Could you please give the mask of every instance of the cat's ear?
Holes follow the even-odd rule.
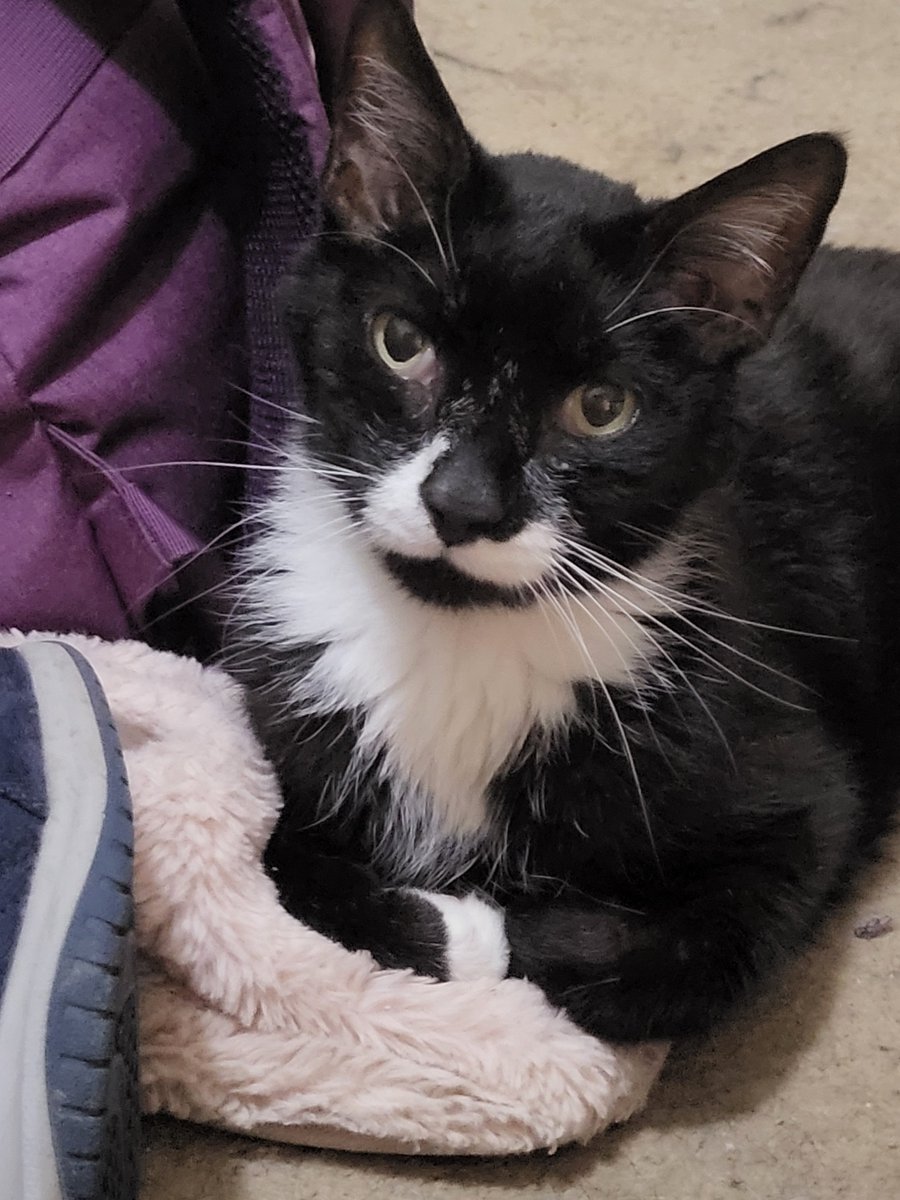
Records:
[[[448,197],[467,171],[473,146],[427,52],[403,0],[363,0],[349,36],[343,76],[335,104],[332,140],[323,182],[325,203],[335,220],[349,232],[379,234],[407,223],[442,222]]]
[[[765,152],[657,209],[645,230],[645,260],[654,263],[650,275],[660,304],[716,311],[688,313],[702,356],[711,361],[758,346],[768,335],[775,320],[792,295],[804,269],[822,237],[829,214],[839,194],[845,174],[847,152],[835,136],[821,133],[796,138]]]

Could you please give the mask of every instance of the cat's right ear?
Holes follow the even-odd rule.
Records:
[[[324,202],[335,221],[348,231],[376,236],[404,225],[443,221],[447,200],[468,169],[473,145],[426,51],[408,9],[402,0],[363,0],[348,38],[343,76],[336,97],[331,146],[323,180]]]

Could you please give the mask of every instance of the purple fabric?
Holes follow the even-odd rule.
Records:
[[[297,388],[291,356],[275,303],[275,289],[296,249],[318,226],[318,181],[312,158],[310,128],[297,109],[297,92],[304,76],[313,85],[313,76],[297,55],[296,22],[289,23],[283,5],[280,13],[269,0],[189,0],[193,30],[204,49],[229,132],[228,154],[241,165],[244,186],[239,205],[243,277],[243,335],[249,396],[250,461],[270,460],[268,446],[282,428],[279,409]],[[256,492],[262,473],[249,473],[246,491]],[[324,110],[318,104],[314,117],[324,124]],[[274,36],[279,53],[275,54],[268,40]]]
[[[3,15],[4,62],[12,72],[18,86],[16,119],[0,123],[0,180],[19,162],[87,80],[102,60],[103,48],[85,32],[73,31],[71,23],[57,7],[31,4],[31,0],[6,0]],[[55,65],[52,79],[48,80],[40,65],[48,57]]]
[[[319,90],[315,64],[316,55],[305,16],[297,4],[287,0],[255,0],[250,11],[269,54],[283,81],[285,98],[288,108],[297,114],[305,126],[307,141],[316,178],[320,175],[325,163],[329,139],[328,124]],[[355,5],[359,0],[348,0]]]
[[[239,379],[234,361],[237,261],[232,239],[207,200],[208,182],[199,169],[200,154],[185,135],[211,125],[212,108],[191,42],[168,4],[149,3],[142,11],[0,188],[0,455],[2,478],[0,624],[89,631],[110,637],[137,632],[146,602],[172,570],[175,555],[165,554],[121,489],[109,486],[114,473],[159,462],[205,459],[227,451],[229,379]],[[203,540],[211,536],[221,519],[227,481],[223,472],[180,466],[143,469],[133,477],[150,504]],[[39,90],[41,70],[52,84],[56,62],[31,55],[29,62],[3,61],[4,111],[17,117],[22,71],[29,70],[31,90]],[[103,462],[104,470],[90,466],[90,454]],[[38,10],[45,0],[28,0]]]
[[[0,43],[0,96],[5,114],[0,159],[9,168],[0,191],[0,625],[85,631],[111,637],[141,634],[159,594],[174,591],[173,569],[223,529],[238,488],[227,470],[184,464],[233,456],[241,385],[277,401],[291,385],[270,292],[287,256],[316,225],[316,177],[327,147],[327,126],[309,53],[309,34],[295,0],[183,0],[180,12],[169,0],[131,0],[100,6],[90,0],[8,0],[14,34]],[[249,415],[258,430],[270,411],[258,404]]]

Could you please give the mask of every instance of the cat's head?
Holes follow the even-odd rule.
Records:
[[[491,157],[468,135],[400,0],[367,0],[351,34],[324,183],[326,233],[309,244],[282,292],[312,417],[306,451],[345,496],[370,542],[403,585],[425,600],[452,605],[522,601],[581,545],[622,564],[647,553],[646,530],[665,531],[716,470],[716,437],[739,358],[763,345],[818,243],[844,178],[845,153],[837,138],[819,133],[782,144],[672,201],[643,202],[631,188],[558,160],[533,156]]]

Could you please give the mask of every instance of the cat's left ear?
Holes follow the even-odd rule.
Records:
[[[443,223],[447,200],[468,169],[473,145],[425,49],[406,5],[400,0],[363,0],[348,39],[343,77],[336,98],[331,145],[323,181],[325,203],[335,220],[350,232],[379,235],[405,224]]]
[[[644,260],[653,264],[649,276],[660,304],[696,310],[686,312],[702,356],[710,362],[757,347],[769,335],[772,325],[792,295],[804,269],[823,236],[828,216],[840,192],[846,170],[846,151],[838,138],[823,132],[793,139],[761,154],[672,201],[660,205],[645,229]]]

